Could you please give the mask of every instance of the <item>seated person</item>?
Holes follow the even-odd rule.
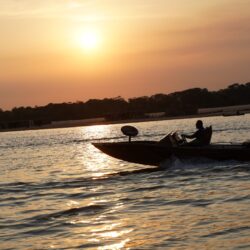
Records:
[[[203,122],[200,120],[199,119],[196,123],[196,126],[197,130],[194,134],[190,135],[183,134],[182,136],[185,140],[186,138],[191,139],[195,139],[188,143],[186,144],[196,146],[201,146],[208,145],[210,142],[212,132],[212,128],[210,127],[206,129],[203,126]]]

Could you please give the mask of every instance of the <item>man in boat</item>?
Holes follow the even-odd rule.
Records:
[[[209,145],[210,143],[211,138],[212,134],[212,127],[205,128],[203,127],[203,123],[200,119],[196,122],[196,126],[197,130],[194,134],[190,135],[182,134],[182,138],[180,138],[176,132],[172,134],[172,133],[169,134],[159,141],[160,144],[162,144],[170,146],[175,146],[173,147],[179,146],[183,146],[187,145],[194,146],[202,146]],[[191,139],[195,139],[190,142],[188,142],[187,143],[186,138]]]
[[[207,143],[207,130],[204,128],[202,120],[198,120],[196,123],[196,125],[197,131],[191,135],[182,134],[182,138],[184,139],[188,138],[189,139],[195,139],[190,142],[186,143],[189,145],[200,146],[206,145]]]

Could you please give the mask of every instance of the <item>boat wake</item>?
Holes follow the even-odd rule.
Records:
[[[107,179],[111,179],[119,177],[131,176],[143,174],[149,174],[157,172],[161,172],[170,177],[178,172],[178,175],[184,175],[188,173],[199,173],[214,172],[218,173],[219,172],[242,171],[246,172],[250,171],[250,165],[249,163],[230,160],[226,161],[218,161],[205,158],[192,158],[184,160],[180,159],[176,157],[172,157],[168,159],[161,163],[159,167],[148,167],[140,169],[125,171],[116,172],[108,174],[103,175],[102,177],[94,178],[96,180]]]
[[[250,170],[250,166],[249,163],[232,160],[224,161],[218,161],[206,158],[191,158],[183,160],[178,158],[174,156],[170,157],[172,158],[167,159],[160,164],[160,169],[177,170],[199,169],[206,170],[215,170],[219,171],[237,169],[245,169]]]

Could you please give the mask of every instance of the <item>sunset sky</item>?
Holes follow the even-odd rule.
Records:
[[[250,81],[250,0],[212,0],[208,1],[186,0],[57,0],[0,0],[0,108],[5,110],[18,106],[26,106],[45,105],[51,102],[73,102],[78,100],[85,101],[91,98],[100,98],[121,96],[125,98],[162,93],[168,93],[193,87],[205,87],[211,90],[219,89],[236,82],[243,83]]]

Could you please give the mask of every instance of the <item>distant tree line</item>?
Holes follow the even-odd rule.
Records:
[[[205,88],[193,88],[169,94],[157,94],[150,96],[145,96],[133,98],[126,100],[121,97],[98,99],[91,99],[85,102],[78,101],[73,103],[62,103],[56,104],[51,103],[45,106],[25,107],[16,107],[9,111],[4,111],[0,108],[0,122],[34,121],[34,125],[42,125],[47,122],[54,121],[68,120],[83,119],[101,117],[106,117],[107,120],[117,120],[143,117],[145,113],[160,112],[165,112],[166,116],[192,115],[197,113],[198,108],[208,108],[224,106],[239,105],[250,104],[250,82],[243,84],[236,83],[229,86],[227,88],[216,91],[209,91]]]

